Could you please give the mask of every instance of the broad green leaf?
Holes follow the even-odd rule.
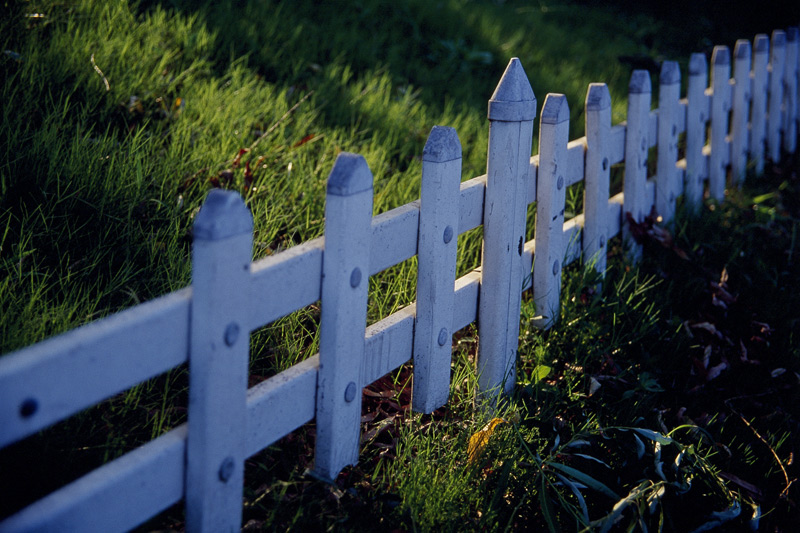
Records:
[[[539,494],[540,505],[546,522],[551,533],[557,533],[559,529],[556,524],[553,516],[553,512],[551,504],[547,496],[547,483],[544,475],[542,472],[541,479],[541,484]]]
[[[534,369],[531,375],[531,383],[535,384],[544,379],[550,374],[552,368],[546,365],[537,365]]]
[[[659,433],[648,429],[638,428],[631,428],[636,432],[648,439],[652,441],[657,442],[662,445],[666,445],[670,444],[674,442],[671,438],[663,435]]]
[[[619,499],[618,495],[604,484],[590,476],[574,468],[558,463],[548,463],[549,466],[566,474],[589,487],[614,499]]]

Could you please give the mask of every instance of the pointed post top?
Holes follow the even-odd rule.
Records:
[[[690,58],[688,70],[690,75],[698,75],[707,73],[707,62],[705,54],[701,53],[693,53]]]
[[[678,63],[675,61],[663,61],[659,78],[660,85],[670,85],[680,83],[680,69]]]
[[[774,30],[772,33],[773,48],[784,47],[786,39],[786,33],[782,30]]]
[[[488,104],[488,119],[494,121],[516,122],[532,120],[536,117],[536,99],[526,74],[518,58],[512,58],[504,72]]]
[[[195,240],[215,241],[238,235],[253,232],[253,219],[241,196],[237,192],[219,189],[213,189],[208,194],[205,201],[195,219],[193,226],[193,235]]]
[[[751,55],[751,46],[749,40],[741,39],[736,41],[734,52],[736,59],[750,59]]]
[[[541,123],[546,124],[557,125],[569,120],[569,111],[566,96],[562,94],[548,93],[542,111]]]
[[[633,70],[629,84],[629,93],[635,94],[651,93],[651,83],[649,73],[647,70]]]
[[[786,31],[786,38],[787,42],[793,42],[797,41],[800,36],[800,28],[795,26],[789,27]]]
[[[591,83],[588,90],[585,104],[587,110],[598,111],[609,108],[611,104],[609,89],[605,83]]]
[[[756,34],[754,41],[754,49],[756,53],[767,53],[769,50],[769,37],[765,34]]]
[[[714,47],[712,54],[712,64],[720,66],[723,65],[730,65],[730,52],[727,46],[722,45],[718,45]]]
[[[373,188],[373,178],[370,170],[363,156],[354,153],[342,152],[337,157],[328,179],[327,188],[327,194],[337,196],[350,196]]]
[[[423,150],[422,161],[437,162],[445,162],[462,158],[462,148],[456,131],[453,127],[433,126]]]

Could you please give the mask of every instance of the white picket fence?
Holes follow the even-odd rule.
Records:
[[[453,128],[434,127],[424,149],[421,200],[372,217],[372,175],[362,156],[340,154],[327,182],[325,236],[252,263],[252,217],[237,193],[213,190],[194,222],[193,285],[0,358],[0,447],[6,446],[187,361],[190,371],[188,423],[95,470],[1,522],[0,531],[113,531],[130,529],[184,499],[189,531],[238,530],[241,524],[244,460],[314,418],[317,426],[316,473],[331,479],[345,466],[358,461],[362,388],[412,359],[414,363],[414,409],[429,413],[448,401],[452,333],[477,320],[480,340],[477,369],[480,389],[489,395],[514,388],[522,290],[532,287],[542,328],[558,320],[561,270],[579,257],[595,259],[598,271],[604,272],[607,241],[621,232],[634,259],[640,252],[627,231],[624,212],[641,221],[653,205],[667,222],[681,193],[690,205],[700,204],[706,179],[711,197],[722,201],[729,167],[733,186],[742,180],[748,160],[760,174],[766,162],[795,151],[798,131],[798,29],[792,28],[748,41],[737,41],[732,60],[727,47],[713,49],[710,88],[705,56],[697,53],[690,58],[687,98],[680,100],[680,72],[677,63],[666,61],[661,68],[658,109],[651,111],[651,81],[647,71],[635,71],[630,80],[627,123],[611,126],[611,98],[605,84],[590,84],[586,100],[586,136],[568,143],[569,109],[564,95],[548,94],[540,116],[539,155],[530,158],[536,100],[520,61],[512,58],[488,106],[490,126],[487,174],[461,183],[461,145]],[[248,333],[319,300],[321,304],[320,353],[248,390]],[[417,302],[366,328],[368,277],[418,255]],[[482,224],[484,232],[482,268],[455,280],[457,236]],[[565,188],[585,179],[584,213],[564,222]],[[624,192],[609,199],[609,168],[625,162]],[[531,202],[537,202],[535,240],[524,242],[526,210]],[[647,179],[648,149],[657,145],[657,176]],[[678,135],[686,131],[685,159],[678,160]]]

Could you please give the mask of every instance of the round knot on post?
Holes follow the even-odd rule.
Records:
[[[352,288],[357,288],[360,284],[362,278],[362,274],[360,268],[356,267],[351,273],[350,280],[350,284]]]
[[[218,474],[220,481],[227,483],[232,476],[235,468],[235,462],[232,456],[227,456],[223,461],[219,469]]]
[[[240,330],[239,326],[234,321],[226,327],[224,335],[224,340],[226,345],[231,347],[235,344],[238,339],[239,334]]]
[[[446,328],[442,328],[439,333],[438,336],[437,343],[438,341],[439,346],[444,346],[446,343],[449,335],[447,330]]]
[[[347,403],[351,402],[355,399],[356,393],[356,384],[352,381],[348,383],[348,384],[345,390],[344,398]]]
[[[20,410],[19,410],[21,418],[29,418],[33,416],[38,410],[38,401],[33,398],[29,398],[24,400],[20,406]]]
[[[452,226],[448,225],[445,229],[443,235],[443,241],[446,245],[447,244],[452,240],[454,233]]]

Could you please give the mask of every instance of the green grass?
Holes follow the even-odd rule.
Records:
[[[612,95],[614,122],[624,120],[630,65],[618,56],[665,57],[687,63],[687,42],[700,47],[772,29],[743,23],[720,28],[585,2],[383,1],[330,4],[255,2],[251,3],[32,1],[9,5],[0,25],[0,99],[0,353],[6,353],[189,284],[191,225],[207,191],[217,185],[242,192],[255,218],[254,258],[262,258],[323,234],[325,181],[337,154],[344,150],[364,154],[375,178],[375,214],[418,199],[422,145],[433,124],[455,126],[464,148],[464,179],[485,173],[487,137],[486,104],[510,57],[520,56],[541,105],[547,92],[565,92],[571,109],[571,139],[582,135],[584,95],[589,82],[607,81]],[[674,237],[691,261],[650,243],[641,269],[629,269],[617,254],[600,293],[593,273],[574,266],[564,274],[563,319],[555,329],[543,333],[528,326],[536,311],[527,295],[523,307],[518,393],[500,414],[519,421],[500,426],[478,464],[466,461],[469,436],[483,426],[487,412],[474,406],[477,333],[473,325],[455,335],[451,403],[430,417],[410,414],[410,372],[407,367],[374,384],[365,398],[364,444],[359,467],[347,469],[335,487],[322,484],[303,474],[313,461],[313,423],[247,461],[245,520],[270,530],[304,526],[368,529],[378,523],[408,529],[581,528],[612,513],[613,498],[553,464],[569,465],[631,501],[620,513],[623,523],[691,530],[674,509],[690,506],[700,518],[740,501],[743,517],[757,500],[766,521],[780,525],[796,515],[791,498],[782,498],[783,474],[769,448],[785,462],[797,446],[795,373],[798,369],[798,185],[788,166],[784,173],[732,196],[730,205],[706,207],[700,223],[680,215]],[[185,421],[187,376],[182,366],[0,452],[1,516]],[[319,306],[310,306],[252,333],[251,385],[317,352]],[[415,300],[416,258],[370,278],[370,324]],[[645,451],[638,456],[630,427],[649,428],[673,439],[662,443],[662,455],[686,457],[683,467],[657,476],[653,441],[644,438]],[[704,382],[688,372],[710,345],[709,367],[731,359],[740,342],[760,364],[735,362],[715,380]],[[458,275],[480,265],[480,229],[459,237]],[[740,299],[725,312],[709,301],[724,266],[729,274],[728,290]],[[182,524],[179,507],[150,522],[151,529]],[[627,470],[618,479],[579,452]],[[568,212],[580,212],[581,189],[570,188]],[[728,475],[761,487],[758,499]],[[689,325],[715,323],[723,338]],[[661,501],[649,515],[647,497]],[[692,475],[697,489],[683,490]],[[602,385],[591,396],[592,378]],[[733,26],[750,32],[731,35]]]

